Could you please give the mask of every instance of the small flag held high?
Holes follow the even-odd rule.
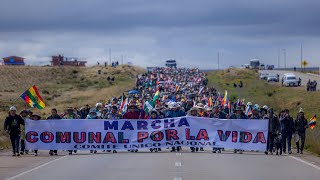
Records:
[[[309,125],[311,129],[314,129],[316,125],[316,113],[310,120]]]
[[[46,106],[35,85],[33,86],[24,92],[20,97],[27,103],[32,107],[35,107],[39,109],[43,109]]]

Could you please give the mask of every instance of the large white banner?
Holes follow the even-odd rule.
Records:
[[[190,117],[185,117],[154,120],[150,119],[140,120],[45,120],[36,121],[30,120],[26,120],[26,136],[27,148],[31,149],[78,150],[92,150],[133,149],[180,146],[185,147],[211,147],[231,149],[254,150],[265,151],[268,135],[268,120],[230,120]]]

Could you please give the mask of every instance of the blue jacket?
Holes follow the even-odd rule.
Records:
[[[166,118],[170,118],[179,117],[186,116],[185,112],[184,112],[180,110],[172,111],[174,110],[171,110],[167,111],[165,116]]]

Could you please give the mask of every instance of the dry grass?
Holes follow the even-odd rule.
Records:
[[[57,108],[61,113],[67,106],[80,107],[88,104],[93,105],[97,102],[104,102],[114,96],[118,96],[135,86],[135,76],[146,71],[141,68],[124,65],[116,68],[108,67],[106,68],[101,66],[97,67],[83,68],[66,67],[62,68],[56,67],[8,67],[0,66],[0,80],[1,84],[0,89],[0,148],[8,148],[8,140],[3,131],[3,120],[7,114],[8,108],[12,105],[17,106],[18,110],[22,110],[26,105],[20,96],[23,92],[33,85],[37,86],[39,91],[45,102],[47,107],[42,110],[32,109],[34,112],[39,114],[43,117],[47,117],[50,112],[51,108]],[[107,81],[107,76],[111,77],[115,77],[115,82]],[[96,73],[101,69],[101,74]]]
[[[281,87],[279,83],[275,83],[269,84],[265,81],[259,80],[257,72],[249,70],[229,69],[229,70],[217,72],[212,72],[208,74],[209,81],[209,85],[215,85],[220,92],[224,92],[224,90],[228,90],[229,99],[234,102],[239,98],[240,99],[245,98],[246,102],[250,101],[254,104],[256,103],[262,106],[266,104],[267,105],[274,108],[276,112],[278,112],[286,108],[290,109],[290,114],[295,118],[301,106],[304,110],[308,120],[315,114],[320,115],[319,108],[320,92],[306,92],[304,88],[295,88]],[[315,153],[320,154],[320,128],[317,127],[313,130],[308,130],[306,145],[306,148]],[[241,79],[244,84],[244,88],[233,88],[233,82],[238,83]]]

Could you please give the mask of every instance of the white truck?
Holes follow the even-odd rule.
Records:
[[[283,77],[282,78],[282,86],[286,86],[286,87],[290,86],[294,86],[295,87],[299,85],[299,81],[297,77],[292,73],[285,73]]]

